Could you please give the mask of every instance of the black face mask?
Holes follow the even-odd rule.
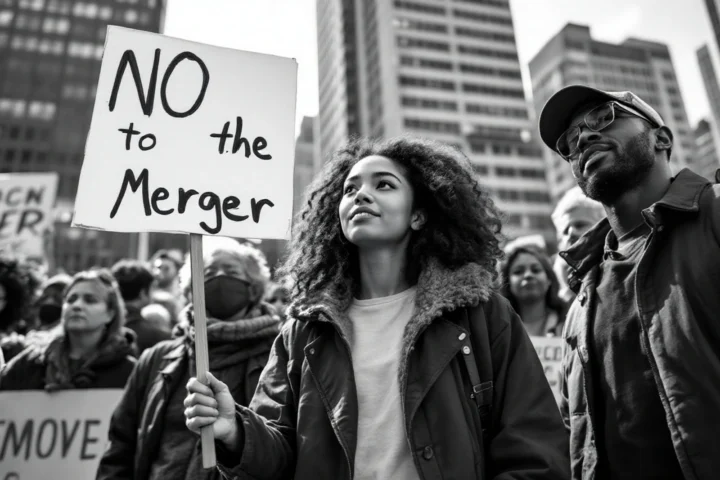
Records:
[[[205,295],[206,309],[211,317],[221,320],[226,320],[245,308],[250,302],[250,285],[246,282],[233,276],[225,275],[219,275],[208,279],[205,283]]]
[[[57,305],[49,304],[44,304],[39,307],[38,312],[38,316],[42,325],[50,325],[55,323],[59,321],[61,317],[62,307]]]

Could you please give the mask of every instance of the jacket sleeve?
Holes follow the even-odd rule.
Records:
[[[487,304],[486,316],[489,326],[495,386],[492,433],[487,470],[488,477],[497,480],[524,479],[562,480],[570,478],[569,457],[569,439],[554,397],[535,349],[523,326],[522,321],[505,299],[497,296]]]
[[[265,480],[291,478],[295,466],[296,400],[291,387],[288,349],[286,342],[290,343],[289,338],[297,338],[287,333],[294,327],[289,322],[275,340],[267,364],[261,374],[256,391],[248,408],[237,404],[237,420],[242,432],[240,436],[242,444],[238,450],[242,452],[238,462],[235,466],[225,462],[226,455],[219,456],[218,468],[225,478]]]
[[[146,351],[136,364],[127,382],[122,396],[119,403],[115,409],[111,418],[108,435],[109,442],[98,466],[96,480],[124,479],[128,480],[134,478],[135,457],[140,410],[144,389],[142,384],[147,381],[145,377],[148,373],[148,365],[151,351]]]

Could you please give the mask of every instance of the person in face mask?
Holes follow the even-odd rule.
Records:
[[[58,274],[46,281],[42,288],[42,291],[36,303],[37,315],[37,330],[46,331],[52,330],[60,324],[62,311],[63,299],[63,293],[73,279],[68,274]]]
[[[175,478],[220,479],[218,469],[203,470],[199,438],[186,428],[183,402],[186,395],[185,385],[196,372],[194,349],[194,310],[191,302],[180,314],[172,340],[161,342],[143,353],[134,373],[128,382],[123,397],[113,415],[109,431],[109,445],[99,465],[97,479],[133,478],[137,480]],[[210,370],[228,385],[238,403],[248,405],[254,393],[261,372],[267,362],[273,342],[279,331],[280,318],[272,307],[262,300],[271,276],[264,255],[254,247],[224,237],[206,237],[204,241],[204,281]],[[190,262],[186,261],[179,275],[185,291],[191,290]],[[164,388],[149,388],[160,381]]]

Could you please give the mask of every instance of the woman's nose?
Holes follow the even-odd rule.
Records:
[[[362,186],[357,192],[353,201],[357,204],[365,202],[370,202],[372,201],[372,197],[368,194],[366,189]]]

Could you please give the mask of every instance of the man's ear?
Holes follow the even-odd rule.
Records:
[[[655,146],[656,150],[667,151],[668,153],[668,159],[672,150],[673,142],[673,135],[671,130],[667,126],[663,126],[656,129],[655,132],[656,141]]]
[[[426,221],[426,215],[424,210],[419,209],[412,214],[410,227],[416,231],[420,230],[424,225]]]

